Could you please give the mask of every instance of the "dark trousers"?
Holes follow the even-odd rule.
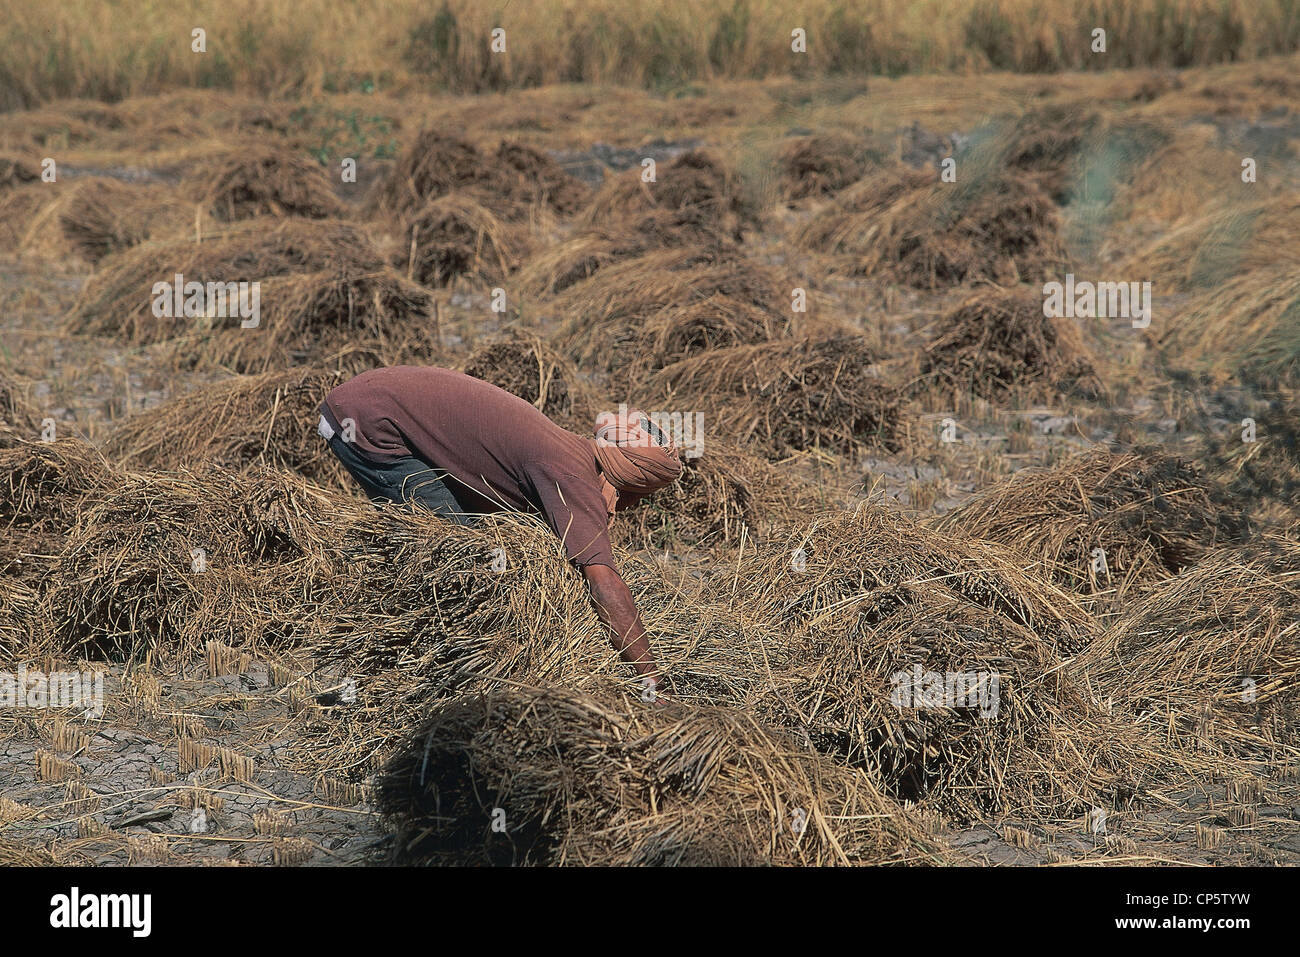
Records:
[[[336,433],[328,442],[330,449],[373,501],[386,501],[424,508],[459,524],[472,524],[478,517],[465,512],[443,480],[440,472],[416,457],[406,457],[390,462],[375,462],[360,454]]]

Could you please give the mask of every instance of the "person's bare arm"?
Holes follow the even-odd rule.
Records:
[[[602,563],[582,566],[581,571],[590,589],[597,614],[610,631],[611,643],[622,659],[633,667],[639,676],[654,679],[657,688],[662,687],[662,678],[650,647],[648,638],[630,589],[615,569]]]

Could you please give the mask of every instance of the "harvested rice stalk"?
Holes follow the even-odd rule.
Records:
[[[190,240],[148,243],[107,258],[87,283],[65,322],[65,329],[73,333],[117,336],[133,344],[153,343],[190,332],[196,317],[154,315],[155,283],[173,284],[176,273],[188,282],[207,283],[225,284],[259,281],[296,274],[328,271],[341,277],[357,277],[382,271],[386,264],[369,235],[358,226],[340,222],[289,219],[277,221],[252,221],[235,224],[198,242]]]
[[[1265,409],[1250,417],[1254,422],[1254,441],[1242,441],[1247,433],[1244,420],[1239,420],[1226,435],[1206,434],[1197,459],[1208,461],[1211,474],[1226,486],[1230,494],[1257,507],[1276,507],[1289,511],[1300,498],[1300,390],[1279,388]]]
[[[487,187],[494,179],[481,153],[471,143],[431,128],[422,131],[408,149],[401,154],[389,175],[377,188],[372,199],[372,205],[376,211],[389,214],[401,214],[413,208],[420,208],[429,200],[474,185]]]
[[[398,158],[387,179],[380,183],[370,200],[371,211],[384,215],[405,215],[448,193],[458,192],[482,204],[496,216],[515,222],[527,219],[531,210],[541,206],[563,215],[574,211],[587,190],[545,155],[524,145],[503,140],[495,154],[485,154],[468,142],[434,128],[425,129]]]
[[[36,613],[40,594],[35,588],[17,578],[22,569],[13,568],[15,560],[21,561],[21,556],[11,555],[12,549],[1,549],[0,554],[0,652],[9,660],[26,660],[43,649],[29,644],[37,625]]]
[[[342,522],[355,510],[342,502],[331,506],[326,495],[286,473],[258,472],[233,473],[211,470],[201,478],[138,476],[103,496],[87,510],[56,561],[39,611],[55,648],[94,659],[138,661],[150,654],[165,659],[184,655],[201,660],[206,643],[213,640],[244,649],[258,641],[290,643],[312,624],[298,611],[318,586],[311,576],[325,559],[329,530],[317,527],[325,515]]]
[[[1190,463],[1152,448],[1122,453],[1098,446],[1048,469],[1024,469],[943,517],[940,527],[953,534],[968,535],[1013,549],[1034,561],[1054,582],[1086,594],[1159,580],[1197,563],[1216,547],[1239,536],[1242,529],[1225,509],[1224,496]]]
[[[71,253],[62,230],[55,227],[53,214],[60,205],[62,194],[52,195],[52,185],[37,181],[0,190],[0,250],[16,253],[35,252],[42,255],[65,256]]]
[[[1071,197],[1079,171],[1080,158],[1097,136],[1103,121],[1099,113],[1079,106],[1051,104],[1041,109],[1032,110],[1012,120],[1003,120],[990,139],[1001,163],[1013,170],[1029,174],[1058,202],[1065,202]]]
[[[112,432],[104,447],[105,454],[128,467],[170,471],[211,465],[233,469],[262,465],[294,471],[321,484],[350,487],[337,460],[318,435],[315,428],[321,402],[341,377],[337,373],[313,368],[302,368],[231,379],[209,384],[128,418]],[[193,428],[195,421],[205,424],[200,431]]]
[[[667,865],[848,864],[940,861],[943,854],[908,813],[879,794],[865,776],[836,766],[794,745],[740,712],[703,708],[677,713],[660,711],[607,689],[587,694],[521,688],[481,697],[455,699],[440,706],[384,770],[379,805],[396,833],[395,858],[401,862],[607,865]]]
[[[0,126],[0,139],[28,143],[37,148],[48,149],[55,146],[63,148],[82,146],[99,138],[107,131],[115,131],[124,128],[124,114],[118,106],[91,100],[66,100],[27,111],[6,113]]]
[[[442,351],[428,320],[433,308],[429,291],[385,268],[360,275],[336,269],[271,277],[258,283],[257,314],[247,319],[229,308],[226,315],[200,315],[154,319],[154,327],[149,331],[140,317],[131,315],[128,335],[168,342],[167,352],[180,367],[191,368],[215,365],[238,372],[254,374],[288,366],[329,364],[353,371],[405,361],[430,361]]]
[[[230,222],[263,216],[276,217],[297,216],[314,219],[336,218],[343,215],[345,208],[334,192],[332,183],[319,163],[281,147],[247,144],[205,163],[198,173],[198,188],[204,204],[218,220]]]
[[[850,455],[872,444],[893,450],[900,446],[898,394],[875,375],[876,354],[863,337],[847,334],[824,339],[797,339],[713,350],[665,367],[650,380],[649,389],[671,406],[703,410],[707,421],[732,444],[757,443],[769,457],[781,458],[818,447]]]
[[[757,213],[744,197],[735,174],[720,158],[705,151],[695,150],[683,154],[658,170],[654,183],[642,182],[642,169],[630,170],[609,182],[594,198],[580,220],[582,226],[613,226],[657,209],[672,211],[694,209],[715,222],[735,240],[740,240],[742,227],[756,223]]]
[[[65,532],[76,523],[89,495],[103,493],[123,480],[98,451],[80,440],[65,438],[53,443],[37,442],[22,442],[10,448],[0,449],[0,522],[7,526],[35,527],[46,526]]]
[[[39,436],[39,414],[26,398],[27,386],[23,380],[0,366],[0,448],[9,448],[23,440],[33,440]]]
[[[660,550],[681,545],[737,544],[743,535],[749,540],[765,541],[793,522],[807,519],[830,504],[823,490],[783,472],[764,459],[719,441],[705,438],[701,456],[683,458],[683,472],[678,481],[633,509],[616,514],[611,526],[612,533],[629,546]]]
[[[1147,717],[1152,729],[1180,748],[1294,761],[1300,737],[1300,542],[1275,535],[1253,549],[1219,551],[1151,590],[1108,628],[1074,666],[1120,707]]]
[[[583,183],[567,173],[553,160],[545,154],[518,142],[501,141],[493,158],[504,168],[514,170],[532,189],[535,201],[564,216],[575,214],[588,197],[589,190]]]
[[[788,201],[830,195],[862,178],[870,167],[879,161],[880,157],[874,155],[865,142],[850,136],[833,133],[798,137],[784,144],[778,157],[782,195]]]
[[[744,569],[746,578],[762,582],[762,588],[750,592],[749,604],[765,619],[786,623],[794,619],[814,622],[821,613],[854,606],[872,622],[926,596],[976,606],[1028,630],[1056,654],[1071,654],[1091,641],[1095,626],[1077,599],[1022,569],[1018,555],[990,542],[957,538],[929,526],[911,521],[895,510],[878,504],[863,504],[847,515],[830,514],[793,533],[784,546],[774,544],[753,553]]]
[[[58,222],[68,240],[90,262],[97,263],[106,256],[137,245],[151,238],[183,235],[187,228],[193,229],[193,207],[171,188],[122,182],[114,179],[97,177],[77,181],[60,204]]]
[[[530,402],[563,427],[578,433],[590,433],[598,410],[598,402],[592,390],[571,362],[540,339],[523,335],[515,335],[480,347],[467,359],[463,370],[467,374],[491,383]]]
[[[789,335],[793,321],[789,294],[773,271],[732,258],[716,264],[702,264],[697,253],[689,249],[656,252],[604,267],[590,279],[573,286],[549,305],[557,316],[569,317],[555,337],[560,346],[581,367],[629,374],[657,369],[683,358],[723,347],[769,341]]]
[[[8,153],[0,153],[0,189],[7,189],[40,180],[40,170],[36,165],[24,156]]]
[[[656,250],[680,248],[693,250],[690,262],[678,267],[719,265],[740,260],[735,239],[720,229],[715,220],[698,207],[690,206],[680,209],[653,209],[633,219],[613,225],[589,227],[566,241],[543,249],[522,267],[516,279],[525,291],[536,296],[559,293],[590,277],[608,264],[626,261]]]
[[[1189,217],[1166,229],[1125,267],[1127,274],[1159,278],[1177,290],[1213,292],[1230,281],[1261,270],[1277,273],[1293,272],[1298,261],[1296,251],[1300,236],[1296,226],[1300,212],[1300,193],[1293,192],[1264,201],[1234,203]],[[1262,289],[1272,285],[1270,281],[1257,279]],[[1216,331],[1216,342],[1223,344],[1223,337]]]
[[[763,547],[736,572],[735,582],[762,582],[760,590],[735,593],[745,613],[786,639],[789,653],[772,666],[771,688],[753,703],[758,715],[803,734],[819,750],[870,769],[894,796],[926,801],[961,819],[1014,809],[1055,816],[1131,790],[1160,764],[1150,741],[1123,732],[1124,720],[1108,714],[1087,687],[1062,674],[1059,657],[1085,647],[1096,626],[1069,597],[1021,570],[1014,555],[990,544],[947,538],[886,508],[874,506],[817,522],[782,546]]]
[[[329,580],[331,605],[319,612],[319,636],[308,644],[333,691],[351,682],[359,707],[343,709],[319,734],[302,756],[304,766],[356,780],[373,769],[403,733],[427,715],[430,707],[454,694],[490,690],[521,681],[582,688],[594,681],[631,681],[630,674],[614,654],[579,575],[567,564],[554,536],[538,522],[511,515],[491,516],[476,528],[463,528],[433,518],[380,511],[343,532],[342,572]],[[660,656],[674,675],[676,692],[688,701],[746,701],[762,677],[766,661],[781,654],[776,646],[760,651],[766,637],[730,618],[725,608],[697,603],[698,580],[666,580],[662,568],[622,555],[619,562]]]
[[[1093,395],[1101,388],[1079,331],[1071,320],[1044,317],[1041,297],[1025,291],[984,290],[973,295],[940,321],[936,336],[925,346],[918,387],[939,389],[950,395],[975,395],[992,400],[1014,390],[1040,396],[1079,389]]]
[[[71,531],[80,525],[82,515],[101,496],[124,479],[93,448],[75,439],[62,439],[55,443],[23,442],[9,449],[0,448],[0,645],[14,652],[29,646],[32,653],[47,651],[42,644],[41,596],[53,582],[52,571]]]
[[[436,287],[449,286],[457,276],[465,276],[488,285],[500,283],[515,270],[528,244],[527,232],[517,227],[508,227],[477,202],[459,194],[450,194],[434,199],[402,220],[405,248],[397,265],[405,265],[407,275],[424,285]]]
[[[1300,387],[1300,260],[1260,269],[1228,279],[1209,292],[1199,295],[1189,307],[1180,311],[1155,338],[1166,367],[1199,375],[1215,384],[1244,381],[1266,390]]]
[[[794,242],[807,248],[843,255],[849,275],[888,275],[919,289],[934,289],[983,280],[1001,284],[1040,280],[1060,270],[1067,259],[1059,238],[1059,218],[1054,203],[1030,177],[1009,173],[952,184],[939,183],[933,174],[901,167],[881,172],[836,195],[832,203],[797,232]]]
[[[426,289],[386,269],[358,276],[335,271],[274,277],[262,283],[262,315],[257,329],[244,330],[238,317],[210,324],[200,319],[195,335],[173,344],[173,354],[187,365],[216,363],[240,372],[259,373],[289,365],[335,365],[350,372],[406,362],[429,363],[443,352],[430,321],[433,299]]]
[[[34,182],[0,193],[0,248],[54,258],[80,257],[93,264],[107,255],[138,244],[152,237],[174,237],[193,231],[194,209],[174,188],[165,185],[130,183],[107,177],[80,177],[64,182]]]

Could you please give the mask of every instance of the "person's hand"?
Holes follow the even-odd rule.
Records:
[[[664,683],[662,678],[643,674],[638,681],[639,697],[642,702],[649,704],[655,703],[664,693]]]
[[[640,699],[644,702],[660,710],[680,710],[682,706],[669,692],[667,684],[662,677],[656,678],[646,676],[642,678]]]

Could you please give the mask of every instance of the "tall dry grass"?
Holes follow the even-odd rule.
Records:
[[[804,0],[796,5],[772,0],[535,0],[531,4],[466,0],[389,0],[382,5],[308,0],[277,4],[262,0],[134,0],[112,3],[102,0],[0,0],[0,109],[15,109],[66,96],[113,100],[180,87],[221,88],[267,93],[306,93],[386,87],[410,82],[466,92],[567,82],[610,83],[670,90],[713,79],[994,69],[1039,72],[1062,70],[1201,65],[1292,52],[1300,46],[1300,0],[884,0]],[[489,35],[494,26],[506,29],[507,53],[489,53]],[[1106,27],[1109,52],[1100,56],[1090,50],[1091,30]],[[807,31],[807,54],[791,52],[791,32],[796,26]],[[207,53],[191,52],[191,30],[206,29]]]

